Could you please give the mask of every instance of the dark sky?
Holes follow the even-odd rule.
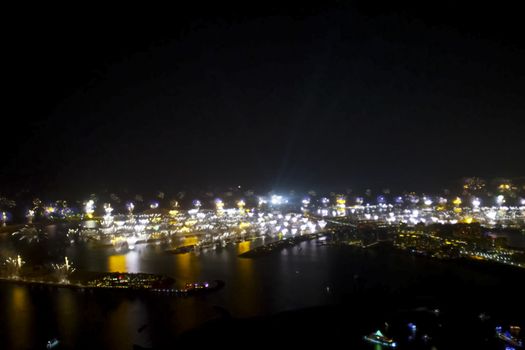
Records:
[[[166,190],[242,184],[254,188],[379,188],[435,190],[454,183],[466,176],[516,177],[525,175],[523,136],[525,128],[525,46],[519,9],[450,2],[425,2],[425,7],[357,6],[352,3],[327,1],[322,5],[293,5],[217,6],[196,2],[190,7],[143,9],[48,9],[13,9],[4,44],[8,63],[4,64],[7,86],[1,131],[3,161],[0,170],[0,191],[27,188],[33,191],[84,193],[104,189]]]

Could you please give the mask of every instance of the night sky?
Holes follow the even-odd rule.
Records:
[[[327,1],[323,5],[281,6],[270,5],[210,7],[206,2],[173,9],[53,9],[13,10],[10,16],[12,24],[4,34],[6,91],[1,131],[2,163],[0,170],[0,191],[20,190],[83,194],[105,189],[146,191],[238,185],[254,189],[364,188],[435,191],[459,183],[464,176],[516,178],[525,175],[525,45],[520,10],[512,8],[442,2],[425,3],[425,7],[359,6],[352,3]]]

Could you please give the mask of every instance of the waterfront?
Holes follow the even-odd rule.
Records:
[[[367,249],[345,246],[322,246],[315,240],[305,241],[272,254],[251,259],[237,256],[249,250],[252,243],[245,242],[202,253],[168,254],[162,244],[137,245],[133,251],[116,252],[111,248],[96,248],[86,243],[65,246],[61,238],[65,233],[64,227],[59,225],[46,228],[52,232],[43,244],[47,248],[24,251],[27,260],[43,261],[56,256],[68,255],[79,270],[115,272],[141,272],[167,275],[181,282],[219,279],[225,281],[224,288],[212,294],[183,298],[161,295],[122,295],[117,291],[91,292],[1,283],[0,310],[1,319],[8,320],[0,325],[0,341],[15,349],[38,348],[53,336],[61,339],[63,348],[91,348],[99,346],[116,349],[129,349],[135,344],[146,347],[164,347],[179,335],[228,314],[235,319],[262,316],[270,317],[275,313],[324,305],[344,305],[344,313],[370,305],[362,326],[376,327],[384,322],[380,313],[393,312],[399,308],[424,306],[441,308],[449,312],[459,314],[485,312],[508,322],[518,322],[523,314],[523,298],[525,287],[519,284],[523,270],[488,263],[462,260],[450,262],[412,256],[387,246],[379,246]],[[361,345],[361,332],[351,332],[350,341]],[[3,253],[10,248],[11,243],[4,241],[2,247]]]
[[[180,2],[174,10],[157,7],[150,13],[142,3],[137,14],[98,9],[91,15],[88,8],[36,11],[31,7],[8,12],[8,83],[13,112],[3,119],[0,176],[0,349],[167,349],[277,347],[371,350],[390,348],[426,350],[473,349],[518,350],[525,335],[525,165],[523,154],[525,52],[519,7],[450,2],[409,4],[390,2],[387,6],[335,0],[319,2],[243,4]]]

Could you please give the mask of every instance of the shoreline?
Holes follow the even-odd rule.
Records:
[[[0,276],[0,283],[21,285],[37,287],[61,288],[92,292],[95,291],[110,291],[129,292],[139,294],[145,293],[152,294],[163,294],[177,296],[189,296],[197,294],[202,294],[217,291],[224,287],[225,282],[221,280],[215,280],[211,282],[197,283],[187,283],[185,288],[175,288],[175,279],[169,278],[172,282],[170,285],[150,287],[107,286],[102,286],[90,284],[86,284],[73,281],[64,283],[65,282],[50,281],[31,279],[5,277]],[[112,276],[121,276],[124,274],[116,273],[96,273],[100,276],[101,274],[105,277]],[[203,285],[197,288],[188,289],[187,285]],[[152,274],[130,274],[126,273],[125,275],[137,276],[144,275],[150,275]],[[152,275],[153,276],[162,278],[163,276]]]
[[[316,233],[297,236],[286,239],[283,239],[266,244],[247,251],[243,253],[238,255],[239,258],[256,258],[269,255],[275,253],[279,252],[288,247],[292,247],[302,242],[315,239],[327,233],[321,231],[320,233]]]

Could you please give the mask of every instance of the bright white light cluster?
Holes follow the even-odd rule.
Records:
[[[237,208],[225,208],[222,200],[216,199],[216,210],[201,210],[197,208],[186,210],[171,210],[168,215],[160,214],[120,215],[112,216],[108,206],[104,206],[108,210],[98,230],[92,231],[92,236],[98,239],[104,239],[112,243],[117,250],[126,247],[133,250],[137,244],[157,239],[164,239],[172,237],[184,237],[188,235],[198,237],[199,244],[214,242],[223,243],[240,239],[273,237],[272,238],[285,238],[297,235],[317,233],[326,227],[328,221],[311,219],[299,213],[286,213],[279,210],[244,210],[244,203],[241,199],[237,204]]]
[[[89,217],[92,217],[94,212],[95,206],[94,201],[91,199],[87,201],[84,206],[84,210],[85,214]]]
[[[447,206],[445,201],[439,200],[437,205],[433,205],[434,201],[425,197],[421,202],[415,203],[411,201],[412,205],[401,205],[397,199],[394,205],[385,203],[348,206],[344,212],[338,210],[339,206],[326,207],[321,204],[315,212],[322,217],[343,216],[352,221],[370,221],[392,225],[402,224],[415,225],[419,223],[427,224],[436,223],[445,224],[468,223],[478,222],[489,227],[500,225],[504,227],[522,227],[525,223],[525,207],[506,207],[502,199],[497,200],[501,205],[489,207],[482,207],[480,198],[473,198],[471,202],[472,206],[462,206],[461,198],[455,198],[452,203]]]

